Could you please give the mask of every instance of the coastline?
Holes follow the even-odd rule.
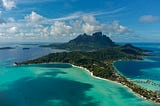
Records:
[[[77,66],[69,63],[71,65],[73,66],[71,67],[74,67],[82,69],[86,71],[90,74],[90,76],[98,79],[107,81],[115,83],[121,85],[120,83],[107,79],[95,76],[94,74],[93,76],[93,72],[89,71],[88,69],[81,66]]]
[[[117,72],[118,71],[114,68],[113,63],[114,62],[125,60],[135,60],[138,58],[132,59],[127,58],[117,59],[116,61],[116,59],[108,61],[107,60],[107,64],[105,63],[98,62],[97,64],[95,60],[94,62],[92,59],[91,64],[89,59],[86,61],[90,62],[86,65],[87,64],[80,64],[75,61],[73,61],[74,59],[72,61],[68,61],[71,59],[72,59],[69,54],[68,58],[69,57],[71,58],[65,62],[64,59],[60,60],[56,60],[57,58],[54,59],[55,55],[57,56],[57,54],[50,54],[50,55],[33,60],[23,62],[19,63],[15,62],[15,65],[19,65],[36,64],[52,64],[56,63],[65,64],[70,64],[71,66],[83,69],[88,72],[89,72],[92,77],[102,80],[109,81],[113,82],[117,84],[121,84],[124,87],[128,88],[129,91],[139,97],[157,104],[160,104],[160,95],[156,92],[155,92],[145,89],[131,81],[124,76],[123,76]],[[108,71],[105,70],[109,70],[110,73],[108,73]],[[52,58],[50,61],[49,57]],[[64,54],[62,56],[66,54],[64,52]],[[98,73],[101,72],[100,74]],[[74,54],[70,54],[72,55]],[[52,60],[53,59],[55,60]]]
[[[73,66],[71,67],[74,67],[82,69],[86,71],[90,74],[91,77],[102,80],[111,82],[122,86],[123,87],[124,87],[128,90],[133,94],[138,97],[148,101],[151,102],[158,104],[160,104],[160,103],[156,102],[146,98],[139,94],[135,92],[130,88],[127,86],[119,82],[115,81],[114,81],[107,79],[95,76],[94,74],[93,76],[93,72],[92,72],[86,68],[84,67],[75,65],[68,63],[69,64]],[[117,61],[121,61],[123,60],[119,60]],[[114,62],[116,62],[115,60]],[[113,65],[113,64],[112,63],[112,65]],[[117,70],[116,69],[116,71],[117,71]],[[125,78],[126,78],[126,77],[125,76]]]
[[[40,63],[35,63],[35,65],[38,64],[68,64],[72,66],[72,67],[76,67],[82,69],[86,71],[90,74],[91,77],[106,81],[107,81],[117,84],[122,85],[120,86],[124,87],[133,94],[138,97],[148,101],[148,102],[152,102],[158,104],[160,104],[159,101],[156,101],[151,98],[146,98],[146,97],[134,91],[135,90],[131,88],[133,87],[127,86],[127,84],[132,83],[134,82],[132,82],[128,79],[127,78],[120,75],[115,69],[114,67],[114,69],[115,73],[119,74],[119,77],[123,78],[121,79],[125,78],[128,83],[124,83],[122,80],[122,82],[119,80],[113,80],[105,78],[98,77],[94,75],[93,76],[93,72],[86,68],[82,66],[75,65],[71,63],[67,63],[63,62],[65,63],[59,62],[47,62],[49,63],[46,62],[42,63],[44,62]],[[150,91],[145,90],[147,89],[142,88],[142,91],[146,91],[144,92],[148,94],[150,93]],[[33,65],[33,63],[29,64],[22,64],[25,65]],[[139,85],[135,84],[134,83],[135,87]],[[151,96],[152,97],[153,96],[151,92]]]

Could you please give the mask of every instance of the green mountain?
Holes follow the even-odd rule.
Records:
[[[91,35],[88,35],[84,33],[83,35],[80,35],[74,39],[68,42],[67,45],[74,46],[84,47],[97,48],[105,48],[109,46],[113,46],[115,45],[113,41],[108,37],[107,36],[102,34],[102,32],[97,32]]]
[[[122,52],[129,54],[136,55],[150,55],[146,53],[148,52],[152,52],[151,51],[142,49],[134,46],[130,44],[124,44],[126,45],[121,45],[120,47]]]
[[[159,95],[156,93],[142,88],[118,73],[113,66],[113,62],[115,61],[122,60],[136,60],[143,59],[143,56],[146,55],[146,50],[143,50],[130,44],[121,45],[117,45],[108,37],[104,35],[103,36],[101,32],[96,32],[98,33],[95,33],[91,36],[86,34],[80,35],[76,38],[66,43],[62,44],[54,44],[47,46],[50,47],[62,48],[64,49],[71,50],[70,52],[52,53],[42,57],[32,60],[17,63],[16,61],[15,64],[16,65],[30,64],[49,63],[57,62],[64,63],[69,63],[74,65],[83,67],[89,70],[95,76],[115,81],[122,84],[127,86],[131,89],[136,93],[149,100],[160,103],[160,99],[157,98]],[[81,50],[79,51],[73,51],[75,50]]]
[[[96,50],[104,48],[111,47],[115,46],[115,44],[110,38],[105,35],[102,34],[102,32],[97,32],[95,33],[91,35],[84,34],[86,33],[80,35],[74,39],[69,41],[69,42],[61,44],[58,44],[44,45],[40,47],[49,47],[61,49],[65,49],[75,51],[85,51],[83,50],[87,51],[86,50],[92,51],[90,50]]]
[[[70,42],[59,44],[42,45],[40,46],[43,47],[49,47],[59,49],[63,49],[71,51],[94,51],[110,48],[114,49],[112,50],[120,51],[127,54],[136,55],[145,55],[145,52],[149,52],[147,51],[142,49],[134,46],[130,44],[120,45],[119,45],[114,42],[108,37],[107,36],[102,34],[102,32],[97,32],[90,35],[85,34],[85,33],[78,36],[74,39],[69,41]]]

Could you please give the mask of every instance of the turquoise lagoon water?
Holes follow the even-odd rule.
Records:
[[[158,106],[158,105],[140,98],[137,96],[127,88],[119,84],[112,82],[104,80],[97,79],[90,76],[88,72],[76,67],[72,67],[71,65],[67,64],[42,64],[36,65],[16,66],[12,66],[13,61],[19,61],[29,59],[25,57],[31,54],[36,54],[36,51],[31,51],[26,55],[21,55],[25,51],[21,51],[20,48],[11,50],[13,51],[7,50],[0,51],[0,106]],[[42,48],[38,48],[43,50],[43,55],[49,53],[46,49]],[[18,54],[23,57],[18,58],[17,56]],[[6,52],[5,54],[1,54],[2,52]],[[15,56],[11,52],[16,53]],[[35,56],[39,56],[42,54],[38,54]],[[55,52],[55,50],[54,50],[50,52]],[[32,46],[37,48],[37,46]]]
[[[160,45],[159,43],[156,43],[152,44],[135,44],[135,45],[148,50],[152,50],[151,54],[153,54],[157,56],[152,56],[144,57],[144,60],[140,61],[119,61],[114,63],[114,65],[121,74],[125,76],[131,80],[132,80],[137,84],[147,89],[155,91],[158,90],[160,90]]]

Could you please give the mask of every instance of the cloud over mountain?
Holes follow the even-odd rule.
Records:
[[[55,36],[52,38],[56,38],[64,36],[71,37],[73,37],[80,34],[81,33],[86,33],[90,34],[95,32],[97,31],[101,31],[107,34],[115,35],[119,35],[121,34],[126,35],[130,33],[132,33],[130,29],[125,26],[120,25],[118,21],[114,21],[109,24],[102,23],[97,20],[93,15],[86,15],[79,17],[73,19],[63,20],[50,19],[43,16],[33,11],[31,13],[26,15],[22,20],[16,20],[12,18],[11,17],[6,20],[6,23],[4,23],[0,24],[0,28],[1,28],[0,32],[0,36],[5,38],[6,37],[14,38],[16,35],[16,37],[20,37],[24,39],[27,38],[34,38],[36,39],[40,37],[48,37]]]

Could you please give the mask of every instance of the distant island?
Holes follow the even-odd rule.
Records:
[[[13,47],[1,47],[0,50],[12,49],[16,49]]]
[[[66,43],[60,44],[53,44],[43,46],[45,47],[49,47],[61,49],[65,49],[65,48],[71,52],[54,53],[41,57],[37,59],[21,62],[18,62],[20,63],[15,62],[16,65],[30,64],[49,63],[56,62],[65,63],[69,63],[73,65],[83,67],[89,70],[95,76],[102,78],[108,79],[122,84],[128,87],[134,92],[140,95],[144,98],[148,100],[150,100],[157,103],[160,103],[160,95],[156,92],[152,92],[154,91],[147,90],[137,85],[123,76],[118,73],[113,66],[113,62],[121,60],[139,60],[144,59],[141,57],[149,54],[145,53],[149,51],[148,50],[144,50],[140,48],[134,46],[130,44],[120,45],[114,43],[110,38],[105,35],[102,35],[102,32],[97,32],[92,35],[83,34],[70,41]]]
[[[29,50],[31,48],[21,48],[24,50]]]
[[[38,45],[40,44],[32,43],[25,43],[23,44],[18,44],[21,45],[32,45],[30,46],[34,45],[32,46],[37,45]]]

